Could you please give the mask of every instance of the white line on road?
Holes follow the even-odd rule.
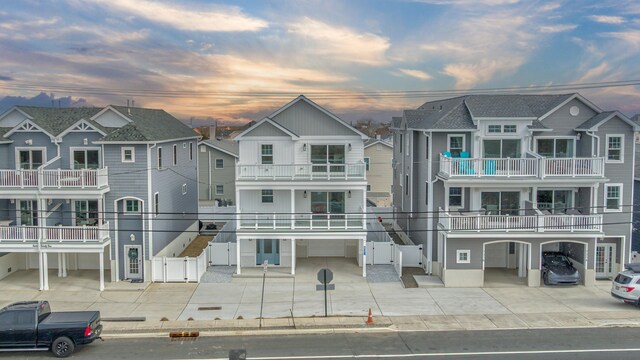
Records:
[[[356,359],[379,358],[407,358],[424,357],[477,356],[519,355],[542,354],[581,353],[598,353],[621,352],[640,352],[640,348],[626,349],[579,349],[557,350],[543,350],[521,351],[485,352],[468,352],[446,353],[422,353],[400,354],[368,354],[354,355],[321,355],[315,356],[311,355],[299,356],[256,357],[250,357],[247,359],[258,360],[294,360],[317,359]],[[228,360],[228,358],[211,358],[210,360]]]

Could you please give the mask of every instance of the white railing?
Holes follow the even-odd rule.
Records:
[[[507,158],[503,159],[473,158],[451,158],[440,155],[440,172],[448,177],[536,177],[604,177],[604,158]]]
[[[545,158],[540,160],[541,162],[541,177],[600,177],[604,176],[604,158]]]
[[[439,223],[446,231],[453,232],[556,232],[565,232],[602,231],[602,214],[580,215],[480,215],[475,214],[471,215],[452,214],[440,209],[439,216]]]
[[[359,163],[357,164],[282,164],[266,165],[262,164],[254,165],[246,165],[240,164],[236,166],[236,173],[237,179],[244,180],[263,180],[267,179],[276,180],[309,180],[340,179],[348,180],[352,179],[356,180],[361,179],[366,179],[365,163]]]
[[[63,169],[47,170],[0,170],[0,188],[35,188],[42,189],[61,188],[99,189],[108,186],[108,170],[106,167],[98,169],[90,169],[68,170]]]
[[[280,230],[362,230],[366,229],[364,216],[360,214],[297,214],[293,215],[287,214],[239,214],[238,229],[241,230],[255,229]]]
[[[0,226],[0,243],[6,242],[39,243],[37,242],[48,243],[88,243],[103,242],[109,238],[109,224],[107,221],[105,224],[97,226]]]

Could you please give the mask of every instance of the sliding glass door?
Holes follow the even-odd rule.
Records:
[[[539,210],[546,210],[552,213],[557,214],[565,213],[568,208],[573,208],[573,190],[538,190],[537,195],[537,205]]]
[[[313,172],[316,173],[339,172],[344,172],[345,156],[345,145],[311,145],[311,163],[318,165],[313,166]]]
[[[575,156],[575,145],[574,147],[575,140],[571,138],[572,139],[552,138],[545,138],[536,140],[537,148],[537,153],[542,156],[550,158],[566,158]]]
[[[481,207],[485,209],[488,215],[519,215],[520,201],[520,192],[481,192]]]
[[[521,154],[520,150],[521,146],[521,143],[519,139],[498,139],[494,140],[483,140],[483,158],[492,158],[496,159],[503,158],[520,158]]]

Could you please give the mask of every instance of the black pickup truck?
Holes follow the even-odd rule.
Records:
[[[77,345],[88,344],[99,338],[102,328],[99,311],[66,312],[51,312],[50,306],[47,301],[28,301],[15,303],[0,309],[0,351],[42,351],[51,350],[56,357],[67,357],[72,353]]]

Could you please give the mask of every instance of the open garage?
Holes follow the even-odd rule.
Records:
[[[484,264],[483,262],[484,282],[484,287],[498,287],[521,286],[528,286],[527,278],[529,274],[531,258],[530,258],[531,244],[524,242],[504,240],[504,241],[488,242],[484,244],[483,252]]]
[[[580,279],[579,284],[585,284],[585,279],[587,279],[587,275],[585,271],[585,259],[588,259],[588,241],[572,240],[555,240],[552,241],[541,243],[540,250],[541,248],[540,258],[541,280],[541,285],[545,283],[545,278],[549,275],[545,273],[543,257],[545,252],[557,252],[566,256],[574,267],[577,269],[580,275]]]

